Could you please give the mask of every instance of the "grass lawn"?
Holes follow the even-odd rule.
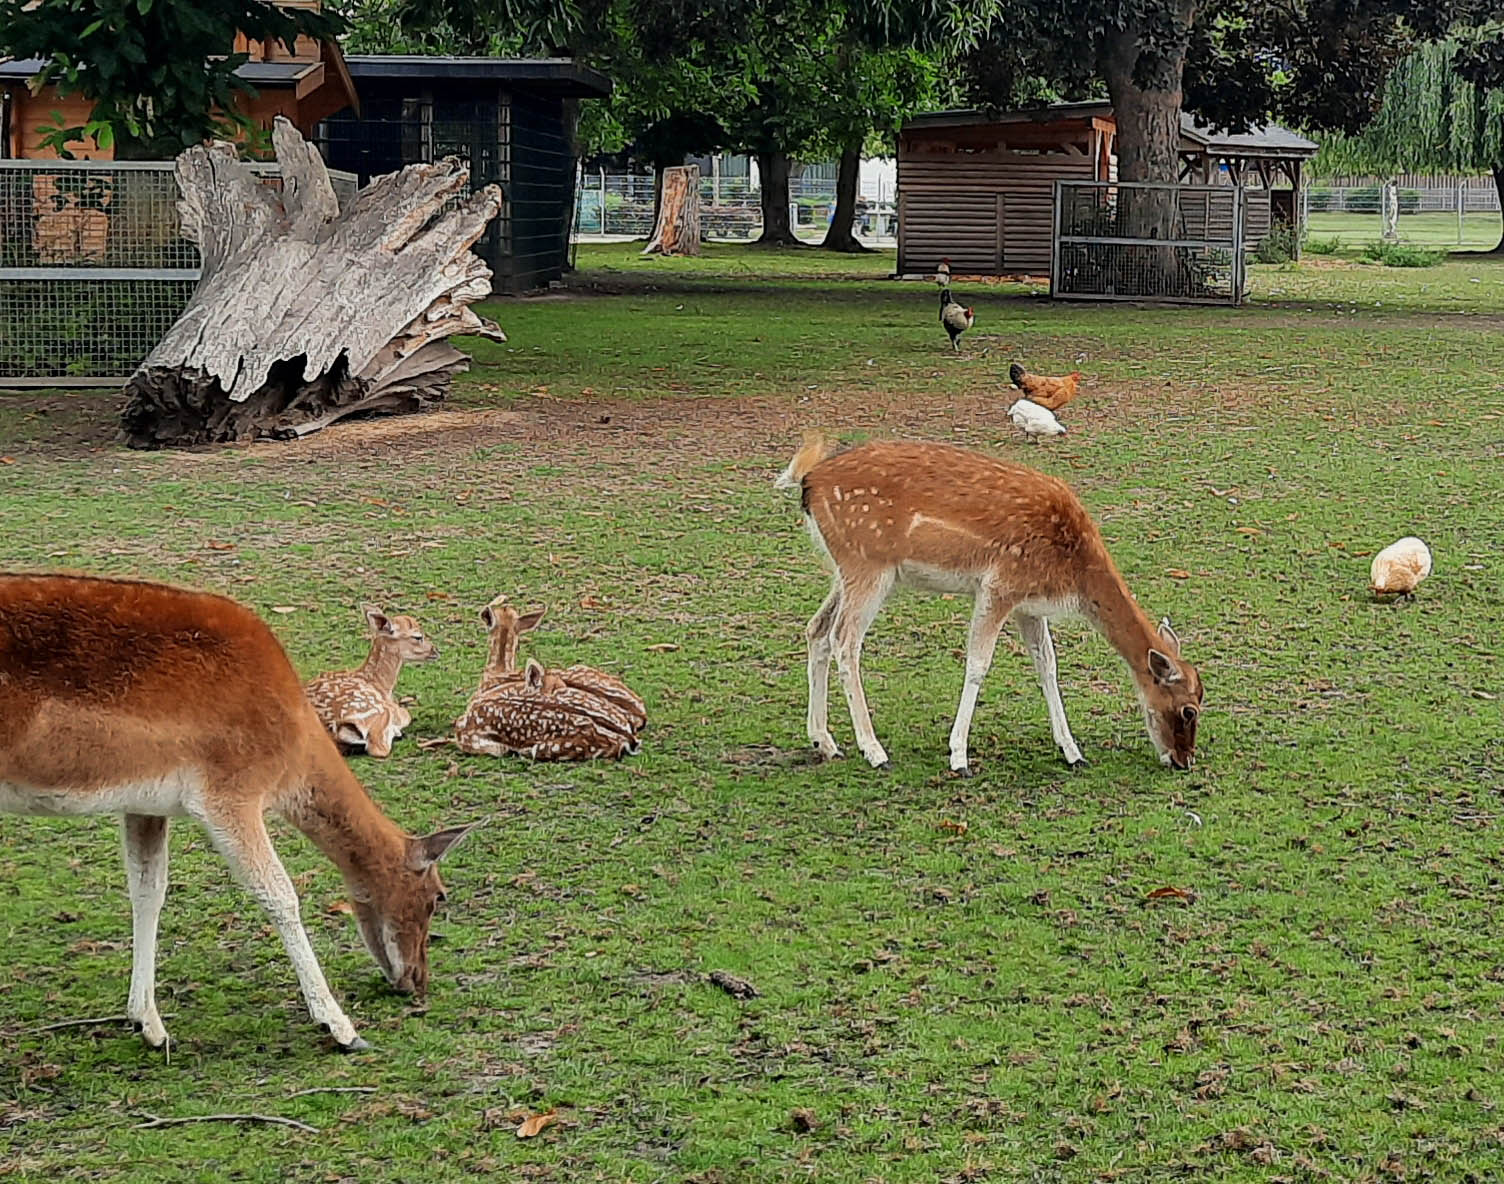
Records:
[[[1396,229],[1401,241],[1442,249],[1488,251],[1500,242],[1500,216],[1498,212],[1473,210],[1465,214],[1460,241],[1455,212],[1429,212],[1400,215]],[[1313,212],[1309,217],[1309,235],[1317,239],[1339,238],[1345,250],[1358,250],[1382,237],[1382,226],[1379,214]]]
[[[427,1005],[391,997],[354,933],[336,870],[280,821],[273,830],[331,984],[376,1052],[337,1058],[308,1019],[271,927],[192,826],[177,825],[157,981],[175,1048],[168,1063],[112,1022],[45,1026],[124,1010],[131,925],[112,822],[0,817],[6,975],[0,976],[0,1175],[15,1179],[304,1180],[793,1181],[1497,1180],[1504,1176],[1504,948],[1498,825],[1504,788],[1504,479],[1504,260],[1461,260],[1413,273],[1336,261],[1254,270],[1258,300],[1241,310],[1054,304],[1014,285],[957,284],[978,320],[958,357],[935,322],[933,285],[885,281],[892,255],[841,258],[719,247],[697,262],[642,260],[628,244],[585,248],[570,290],[491,306],[511,340],[485,344],[447,412],[339,427],[304,441],[191,453],[131,454],[111,442],[114,400],[89,394],[0,395],[0,503],[9,565],[136,573],[225,590],[267,614],[304,672],[358,661],[361,600],[419,615],[444,653],[403,675],[415,722],[388,762],[354,761],[375,797],[410,830],[489,818],[451,858]],[[868,639],[867,690],[894,769],[805,763],[803,626],[826,589],[792,500],[770,489],[803,425],[954,441],[1034,464],[1075,483],[1148,611],[1171,616],[1208,689],[1196,771],[1175,775],[1154,760],[1123,666],[1079,623],[1057,628],[1063,696],[1090,769],[1064,768],[1022,647],[1002,644],[972,732],[973,781],[945,772],[969,604],[939,598],[895,597]],[[550,612],[523,652],[617,670],[645,693],[653,719],[641,757],[610,765],[530,765],[417,750],[415,739],[443,734],[464,703],[485,654],[477,608],[499,590]],[[1089,375],[1061,446],[1028,446],[1005,421],[1012,359]],[[1431,543],[1437,567],[1413,604],[1375,604],[1365,591],[1370,552],[1409,532]],[[214,1124],[138,1131],[142,1116],[279,1114],[320,1130]],[[716,969],[750,979],[760,995],[740,1002],[705,980]],[[520,1117],[556,1108],[559,1122],[531,1140],[513,1135]],[[831,720],[849,751],[850,723],[837,687]],[[1170,885],[1193,900],[1148,899]]]

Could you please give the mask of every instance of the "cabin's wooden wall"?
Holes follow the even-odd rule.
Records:
[[[1093,157],[1087,153],[1046,152],[1028,153],[997,149],[954,152],[935,151],[923,140],[910,147],[901,146],[898,164],[900,236],[900,273],[931,272],[942,256],[949,256],[955,274],[1046,273],[1050,271],[1054,181],[1058,178],[1091,180],[1095,178]]]

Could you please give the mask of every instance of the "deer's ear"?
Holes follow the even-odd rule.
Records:
[[[489,631],[495,628],[496,622],[496,616],[492,607],[488,605],[479,610],[479,616],[485,628]]]
[[[1166,617],[1159,622],[1158,633],[1161,639],[1165,642],[1167,650],[1171,655],[1178,657],[1180,653],[1180,640],[1171,625],[1170,619]]]
[[[1173,657],[1156,649],[1151,649],[1148,653],[1148,668],[1151,675],[1159,685],[1167,685],[1179,682],[1183,679],[1183,674]]]
[[[386,636],[395,636],[395,631],[390,620],[380,607],[370,604],[365,604],[362,608],[365,619],[374,632]]]
[[[527,663],[525,671],[525,684],[529,690],[538,691],[542,689],[545,672],[543,666],[535,659],[530,658]]]
[[[435,864],[447,854],[447,852],[482,823],[477,822],[464,826],[445,829],[426,836],[410,839],[409,861],[414,871],[423,871]]]
[[[537,627],[547,612],[546,607],[537,609],[519,617],[517,627],[519,632],[527,632]]]

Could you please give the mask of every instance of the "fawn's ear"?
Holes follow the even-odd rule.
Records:
[[[536,628],[546,614],[546,607],[534,610],[519,617],[517,627],[519,632],[526,632]]]
[[[380,607],[370,604],[362,605],[362,612],[372,631],[378,634],[390,637],[395,635],[395,631],[389,618]]]
[[[1164,617],[1158,625],[1158,634],[1165,643],[1168,651],[1172,656],[1178,657],[1180,653],[1180,640],[1173,629],[1169,617]]]
[[[496,616],[492,607],[488,605],[479,610],[479,616],[488,632],[496,627]]]
[[[1163,686],[1179,682],[1183,679],[1184,675],[1173,657],[1156,649],[1151,649],[1148,653],[1148,670],[1156,683]]]
[[[545,674],[544,667],[535,659],[530,658],[527,663],[525,671],[525,684],[529,690],[538,691],[542,689]]]
[[[409,862],[415,871],[423,871],[439,861],[456,845],[472,831],[483,823],[477,822],[464,826],[449,828],[421,837],[410,839]]]

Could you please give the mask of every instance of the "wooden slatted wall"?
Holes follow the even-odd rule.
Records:
[[[1086,154],[1046,153],[899,151],[898,188],[900,196],[900,273],[930,272],[942,256],[949,256],[955,274],[1048,273],[1050,268],[1054,181],[1058,178],[1093,180],[1093,160]]]

